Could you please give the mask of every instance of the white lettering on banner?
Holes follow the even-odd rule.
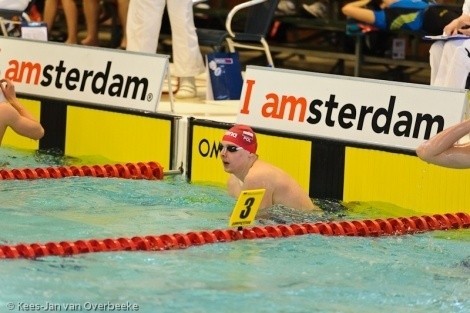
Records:
[[[238,123],[292,133],[350,141],[409,149],[414,149],[421,142],[447,127],[460,121],[464,112],[466,95],[465,90],[438,89],[423,85],[399,83],[286,70],[248,66],[246,71],[240,110],[237,119]]]
[[[12,80],[16,85],[16,91],[25,94],[102,105],[106,105],[151,111],[155,111],[160,98],[162,84],[168,69],[168,57],[155,54],[144,54],[127,52],[111,49],[105,49],[25,40],[7,37],[0,39],[0,64],[1,76]]]

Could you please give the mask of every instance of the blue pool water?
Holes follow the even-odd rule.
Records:
[[[76,311],[89,312],[116,311],[117,304],[132,312],[376,312],[470,312],[470,230],[452,230],[402,236],[373,238],[308,235],[274,239],[261,239],[203,245],[182,250],[154,252],[115,252],[82,254],[68,257],[47,257],[34,260],[18,259],[0,260],[0,312],[41,311]],[[0,181],[0,244],[38,243],[181,233],[204,230],[227,229],[228,217],[235,202],[221,188],[187,184],[180,176],[158,181],[76,177],[54,180]],[[394,206],[372,203],[341,204],[319,200],[320,205],[329,211],[312,219],[354,219],[389,217]],[[0,156],[10,167],[33,167],[54,165],[65,160],[1,148]],[[298,218],[288,215],[283,217],[286,221]]]

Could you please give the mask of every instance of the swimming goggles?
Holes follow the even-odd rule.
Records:
[[[220,143],[218,147],[219,151],[223,152],[224,148],[227,152],[233,153],[240,150],[243,150],[243,148],[238,146],[230,145],[228,145],[224,146],[224,145]]]

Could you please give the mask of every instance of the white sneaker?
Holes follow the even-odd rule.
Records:
[[[282,15],[293,15],[296,13],[296,9],[295,5],[292,1],[288,0],[280,0],[277,7],[277,14]]]
[[[178,90],[175,95],[176,98],[181,99],[193,98],[197,97],[197,92],[195,82],[195,78],[193,77],[180,77],[179,87]]]
[[[314,3],[309,5],[305,4],[302,4],[302,7],[309,13],[315,17],[319,18],[323,18],[326,17],[327,13],[327,8],[325,4],[321,2],[316,2]]]

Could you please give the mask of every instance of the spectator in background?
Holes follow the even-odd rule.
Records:
[[[100,6],[99,0],[83,0],[83,7],[87,31],[86,37],[81,41],[81,44],[91,46],[99,46],[99,41],[98,34],[99,28]],[[122,35],[120,44],[118,48],[125,50],[127,45],[126,30],[128,10],[129,4],[129,0],[116,0],[117,10],[120,26],[122,30]]]
[[[66,21],[67,29],[67,38],[64,43],[71,44],[77,44],[78,40],[78,11],[77,6],[75,0],[61,0],[62,6],[64,13]],[[47,25],[48,34],[50,34],[55,20],[58,8],[59,0],[45,0],[44,7],[43,17],[44,21]]]
[[[457,13],[442,6],[431,4],[429,2],[421,0],[360,0],[345,4],[342,8],[342,11],[345,16],[358,22],[366,23],[375,27],[380,30],[395,30],[404,29],[414,31],[422,31],[426,34],[431,35],[435,35],[439,34],[444,26],[457,16]]]
[[[35,140],[42,138],[44,134],[44,130],[40,123],[35,119],[17,99],[15,89],[13,83],[8,79],[0,79],[0,86],[2,93],[0,96],[0,145],[7,128],[9,127],[18,134]]]
[[[434,86],[457,88],[465,89],[466,83],[470,70],[470,41],[467,39],[457,40],[437,41],[430,47],[430,57],[431,75],[430,84]],[[470,0],[465,0],[462,9],[462,14],[454,19],[443,28],[443,34],[448,35],[462,34],[470,36],[470,4]]]
[[[172,39],[172,55],[174,67],[172,74],[178,77],[180,81],[178,90],[174,97],[179,98],[193,98],[197,96],[197,92],[195,82],[195,76],[203,73],[205,69],[203,60],[199,45],[194,23],[193,8],[193,0],[136,0],[130,1],[127,22],[127,50],[134,51],[152,53],[156,53],[165,5],[167,8],[171,25]]]

